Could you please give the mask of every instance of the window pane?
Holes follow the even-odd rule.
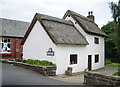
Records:
[[[99,62],[99,55],[95,55],[95,63]]]
[[[99,44],[99,38],[95,37],[94,39],[94,43],[97,44]]]
[[[8,42],[10,42],[10,39],[8,39]]]
[[[8,48],[10,48],[10,44],[8,44]]]
[[[7,39],[4,39],[4,42],[7,42]]]
[[[77,64],[77,54],[73,54],[75,55],[70,55],[70,64]]]
[[[3,42],[2,44],[2,49],[3,47]]]

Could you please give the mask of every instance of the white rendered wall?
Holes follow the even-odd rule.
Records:
[[[92,70],[95,69],[99,68],[104,67],[104,38],[99,36],[91,35],[88,34],[83,31],[81,27],[77,24],[75,24],[75,21],[71,19],[75,26],[83,35],[87,40],[89,44],[90,45],[84,46],[86,45],[62,45],[64,44],[55,45],[51,40],[48,35],[43,28],[39,22],[37,21],[32,30],[23,46],[23,58],[26,59],[33,59],[46,60],[51,61],[57,65],[57,74],[64,74],[67,69],[67,67],[73,67],[73,72],[80,72],[85,70],[88,66],[88,55],[92,55]],[[70,65],[70,54],[78,54],[78,62],[79,63]],[[46,52],[48,51],[49,47],[52,47],[55,53],[55,56],[52,58],[47,56]],[[100,58],[99,63],[95,63],[95,54],[99,54]],[[94,44],[94,37],[98,37],[100,41],[99,44]]]
[[[88,55],[92,55],[92,70],[93,70],[104,67],[104,37],[96,36],[91,35],[87,35],[87,39],[89,43],[89,45],[85,48],[87,49],[87,53]],[[97,63],[95,63],[95,55],[98,54],[99,54],[99,62]],[[100,38],[99,39],[99,44],[95,44],[94,41],[94,37]]]
[[[26,59],[33,59],[46,60],[50,61],[54,63],[55,63],[55,58],[54,57],[56,56],[52,57],[47,56],[47,52],[50,47],[53,48],[54,52],[55,50],[55,46],[45,31],[39,22],[37,21],[34,26],[28,37],[25,42],[23,46],[23,58]]]
[[[85,49],[86,45],[65,45],[61,44],[63,45],[57,45],[56,50],[56,64],[58,69],[56,73],[59,74],[64,74],[67,69],[67,67],[72,67],[73,69],[73,74],[75,72],[79,72],[83,71],[87,68],[86,64],[87,62],[86,47]],[[72,64],[71,66],[70,61],[70,54],[77,54],[78,56],[77,60],[77,64]]]
[[[86,54],[88,58],[88,55],[92,55],[92,70],[104,67],[104,53],[105,55],[104,48],[104,44],[105,46],[104,41],[104,37],[93,35],[91,35],[87,33],[76,23],[74,22],[76,22],[72,17],[68,17],[67,15],[66,20],[71,20],[76,28],[77,28],[86,39],[88,41],[89,45],[87,45],[85,54]],[[100,38],[99,39],[99,44],[94,44],[94,37]],[[98,54],[99,54],[99,62],[97,63],[95,63],[95,55]],[[87,63],[85,64],[88,64],[88,60],[87,58]]]
[[[84,71],[85,68],[87,67],[85,63],[86,63],[86,59],[84,59],[88,57],[85,55],[86,49],[85,50],[85,45],[81,46],[82,45],[55,45],[51,40],[39,22],[37,21],[28,37],[26,40],[26,41],[23,46],[23,58],[26,59],[33,59],[46,60],[51,61],[57,65],[57,69],[56,73],[59,74],[64,74],[67,69],[67,67],[73,67],[73,72],[77,72]],[[70,54],[77,54],[78,56],[77,60],[78,58],[77,64],[74,64],[70,65]],[[54,49],[55,55],[53,58],[47,56],[46,53],[50,46],[51,47]]]

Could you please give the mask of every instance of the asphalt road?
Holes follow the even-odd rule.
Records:
[[[73,83],[69,83],[53,79],[46,76],[42,76],[42,75],[34,71],[25,69],[20,67],[14,66],[9,64],[3,63],[2,66],[2,85],[83,85],[81,84]]]

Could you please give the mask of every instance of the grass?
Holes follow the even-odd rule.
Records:
[[[112,63],[107,65],[116,65],[116,66],[120,65],[120,63]]]
[[[44,60],[40,61],[42,60],[38,60],[28,59],[27,60],[23,60],[24,63],[26,63],[34,65],[47,66],[54,66],[56,65],[52,63],[52,62]]]
[[[113,65],[117,66],[120,65],[120,63],[114,63],[107,59],[106,61],[105,59],[105,65]]]

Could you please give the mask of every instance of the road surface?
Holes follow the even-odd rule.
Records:
[[[83,84],[74,83],[70,83],[57,80],[50,78],[46,76],[42,76],[42,75],[34,71],[25,69],[23,68],[8,64],[4,63],[2,65],[2,85],[81,85]]]

